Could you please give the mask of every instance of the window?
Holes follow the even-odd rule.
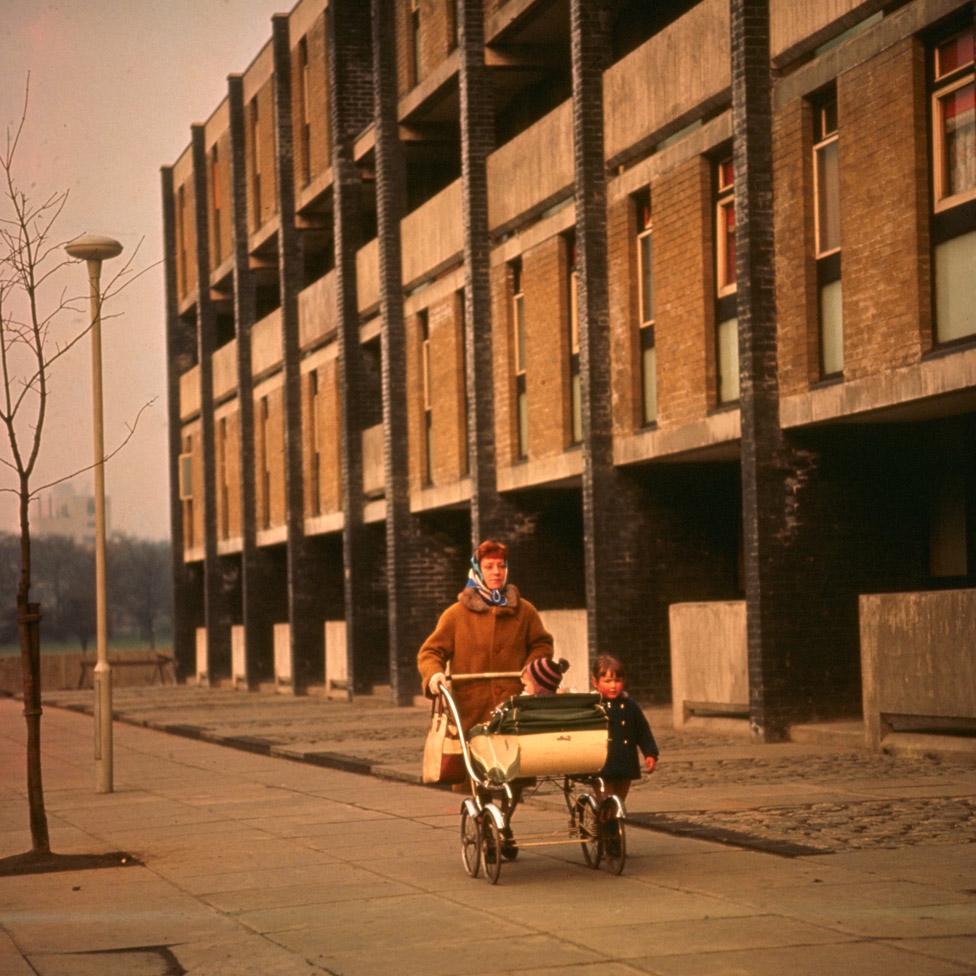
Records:
[[[433,484],[432,406],[432,386],[429,318],[427,310],[423,310],[418,317],[421,342],[421,375],[423,406],[423,471],[422,476],[423,484],[428,486]]]
[[[636,249],[638,296],[638,326],[639,334],[641,393],[640,419],[642,426],[656,423],[657,413],[656,352],[654,325],[653,256],[651,202],[649,189],[636,196],[634,200],[636,215]]]
[[[316,517],[321,514],[321,459],[319,443],[318,417],[319,405],[319,378],[317,370],[312,370],[309,375],[308,395],[309,399],[308,413],[309,421],[310,492],[311,514]]]
[[[843,370],[843,338],[839,174],[839,142],[836,95],[832,92],[813,105],[814,125],[813,167],[814,181],[815,253],[817,268],[818,320],[821,377],[839,376]]]
[[[190,436],[183,439],[183,451],[179,457],[179,487],[180,497],[183,507],[183,527],[184,547],[188,549],[192,548],[195,540],[193,494],[193,442]]]
[[[262,223],[260,153],[260,127],[259,112],[257,96],[250,101],[251,141],[251,165],[252,183],[251,187],[253,220],[252,225],[253,230],[259,229]]]
[[[216,435],[217,445],[217,477],[219,497],[219,519],[218,532],[221,539],[229,539],[229,493],[227,481],[227,424],[226,417],[221,417],[218,422]]]
[[[525,459],[528,455],[528,416],[526,386],[526,327],[521,258],[511,262],[510,268],[512,287],[513,359],[513,369],[515,381],[516,453],[517,459]]]
[[[307,37],[302,37],[299,43],[299,60],[300,82],[298,94],[300,119],[299,130],[299,173],[302,187],[307,186],[311,179],[310,140],[310,76],[308,42]]]
[[[211,250],[215,267],[220,264],[222,256],[221,227],[221,196],[222,192],[221,185],[218,148],[216,144],[211,148],[210,159],[211,224]]]
[[[568,289],[567,303],[568,313],[569,351],[570,405],[570,444],[580,444],[583,438],[582,423],[581,388],[579,344],[579,317],[577,252],[575,235],[571,235],[567,237],[566,246],[568,269],[567,277]]]
[[[266,529],[271,527],[270,474],[268,454],[269,440],[268,436],[269,424],[269,411],[268,396],[263,396],[260,401],[259,432],[259,460],[261,471],[261,504],[260,521],[261,527]]]
[[[460,29],[458,0],[448,0],[447,6],[448,22],[448,53],[453,51],[458,47]]]
[[[934,48],[931,69],[931,95],[933,215],[932,228],[936,342],[946,343],[976,335],[976,222],[976,73],[974,69],[974,29],[970,26],[942,40]]]
[[[187,262],[186,239],[186,212],[185,185],[180,184],[177,192],[176,223],[178,283],[180,295],[185,295],[187,290]]]
[[[729,156],[719,160],[715,167],[715,249],[716,271],[716,353],[718,404],[734,403],[739,397],[739,360],[736,300],[735,201],[733,159]]]
[[[420,17],[420,5],[419,0],[410,0],[409,15],[410,75],[410,86],[414,87],[419,83],[421,76],[421,40]]]
[[[464,475],[470,472],[469,444],[467,430],[467,419],[468,415],[467,402],[468,379],[467,374],[468,362],[467,331],[465,295],[463,287],[455,293],[456,309],[456,319],[458,323],[458,345],[460,353],[458,358],[461,377],[460,392],[460,420],[459,427],[462,441],[460,455],[460,474]]]

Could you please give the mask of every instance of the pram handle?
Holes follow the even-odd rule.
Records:
[[[469,681],[478,680],[515,679],[521,677],[522,672],[514,671],[510,672],[463,673],[465,674],[446,675],[447,679],[453,683],[465,682]]]

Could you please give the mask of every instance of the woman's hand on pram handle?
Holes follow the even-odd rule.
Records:
[[[442,672],[437,672],[429,679],[427,687],[428,691],[432,697],[436,697],[447,680],[447,676]]]

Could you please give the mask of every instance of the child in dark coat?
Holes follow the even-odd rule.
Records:
[[[624,668],[619,660],[609,655],[601,655],[595,660],[592,671],[593,688],[599,692],[609,717],[609,736],[607,760],[599,775],[604,781],[607,793],[616,795],[622,800],[626,798],[632,781],[640,778],[641,773],[637,750],[641,751],[648,772],[654,772],[659,751],[647,720],[640,706],[626,693]]]

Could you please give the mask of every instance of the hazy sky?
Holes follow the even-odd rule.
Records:
[[[270,15],[291,10],[291,0],[0,0],[3,28],[0,43],[0,125],[4,131],[20,117],[26,78],[30,71],[30,107],[18,167],[21,184],[35,199],[66,188],[71,194],[58,224],[63,240],[86,232],[118,238],[129,254],[144,237],[135,265],[145,269],[162,257],[160,166],[174,161],[190,141],[190,123],[205,121],[226,93],[226,75],[244,71],[271,34]],[[166,450],[165,310],[163,272],[160,265],[131,285],[104,313],[118,316],[103,324],[106,449],[117,445],[142,405],[154,397],[126,450],[106,466],[106,490],[111,499],[111,528],[156,539],[168,535],[169,521]],[[89,464],[92,456],[90,348],[87,340],[53,372],[50,406],[37,485]],[[11,494],[0,494],[0,530],[12,530],[17,522]],[[77,265],[66,283],[78,294],[88,293],[84,268]],[[119,258],[103,267],[103,281],[123,261]],[[12,485],[6,470],[0,472],[0,488]],[[91,473],[77,479],[79,488],[93,483]],[[9,456],[3,443],[0,456]]]

